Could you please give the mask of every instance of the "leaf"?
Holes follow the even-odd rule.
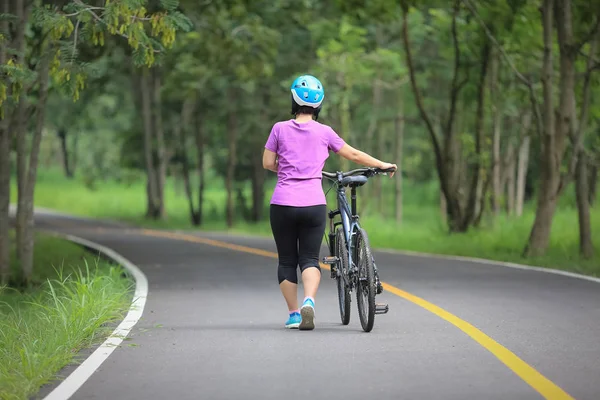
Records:
[[[162,8],[166,9],[168,11],[172,11],[176,10],[179,5],[179,0],[160,0],[160,4]]]

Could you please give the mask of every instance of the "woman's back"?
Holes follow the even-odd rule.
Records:
[[[265,148],[277,154],[278,160],[278,181],[271,200],[271,204],[294,206],[308,206],[326,204],[325,198],[321,184],[323,167],[330,151],[337,152],[346,144],[331,127],[313,120],[300,123],[293,119],[276,123],[272,129],[267,142]]]

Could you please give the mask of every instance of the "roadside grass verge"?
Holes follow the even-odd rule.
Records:
[[[39,391],[41,386],[52,381],[60,370],[67,365],[77,361],[77,351],[103,341],[113,329],[109,325],[122,319],[130,303],[132,281],[124,277],[122,268],[99,260],[71,242],[38,233],[36,239],[34,288],[24,291],[0,286],[0,399],[27,399]]]
[[[437,182],[417,184],[405,181],[402,224],[397,224],[394,219],[392,181],[386,177],[377,177],[381,182],[385,197],[379,205],[368,199],[368,185],[358,190],[358,204],[362,224],[367,230],[373,247],[482,258],[494,260],[556,268],[586,274],[600,276],[600,256],[587,260],[580,258],[578,249],[579,241],[577,210],[572,188],[568,189],[561,198],[553,222],[549,249],[545,257],[523,258],[522,253],[533,223],[535,208],[534,200],[527,203],[522,217],[512,217],[501,215],[493,219],[484,219],[480,227],[463,234],[448,234],[446,224],[441,218],[438,205],[439,197]],[[96,191],[88,190],[79,179],[66,180],[58,169],[40,171],[35,201],[36,205],[87,217],[115,219],[143,227],[169,229],[194,230],[189,220],[188,204],[180,185],[169,179],[165,191],[167,217],[166,221],[149,221],[144,218],[146,203],[144,181],[135,181],[126,185],[112,181],[102,183]],[[239,218],[240,211],[237,207],[238,218],[233,228],[229,229],[225,223],[224,207],[226,196],[222,180],[212,176],[207,183],[203,210],[204,220],[201,230],[258,235],[270,237],[271,233],[268,218],[268,204],[272,190],[272,180],[267,186],[263,211],[263,220],[257,223],[249,223]],[[600,249],[600,208],[597,204],[591,211],[593,239],[596,248]],[[332,205],[336,194],[331,191],[328,195],[328,200]],[[249,188],[245,187],[246,198],[251,198]]]

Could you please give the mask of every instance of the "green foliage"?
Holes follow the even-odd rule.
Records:
[[[457,3],[455,40],[452,32],[456,3],[438,0],[414,1],[258,1],[227,0],[218,2],[121,0],[96,3],[71,2],[60,10],[54,6],[35,8],[30,25],[54,34],[49,47],[52,52],[52,90],[48,112],[48,131],[53,137],[59,128],[68,128],[69,145],[77,160],[76,179],[84,179],[99,197],[109,181],[143,173],[144,161],[141,110],[135,79],[140,67],[158,67],[161,78],[162,117],[170,179],[181,171],[181,156],[176,133],[182,131],[190,168],[197,167],[195,134],[202,126],[205,134],[206,170],[213,178],[207,191],[220,190],[231,158],[229,118],[237,120],[237,148],[234,185],[249,199],[252,180],[261,173],[260,155],[273,122],[290,118],[290,80],[302,73],[316,74],[325,85],[326,99],[319,117],[353,145],[381,159],[395,161],[396,124],[402,102],[404,123],[403,176],[410,181],[423,182],[438,178],[430,138],[415,103],[408,76],[402,38],[402,5],[409,7],[408,22],[416,80],[435,131],[441,138],[446,133],[457,43],[460,59],[457,79],[461,86],[453,128],[460,142],[455,154],[462,181],[469,173],[466,163],[474,161],[477,99],[483,44],[489,41],[481,24],[464,0]],[[478,16],[496,39],[515,68],[532,82],[536,97],[541,98],[542,27],[537,2],[518,0],[503,2],[487,1],[474,2]],[[528,89],[515,78],[515,72],[502,54],[496,54],[499,60],[497,88],[491,97],[489,76],[485,83],[486,104],[484,110],[481,176],[486,179],[491,175],[492,115],[496,107],[501,114],[501,158],[505,161],[507,147],[518,144],[524,114],[531,109]],[[8,103],[15,104],[10,94],[35,81],[36,71],[13,64],[0,67],[11,79],[4,90]],[[583,40],[593,26],[594,3],[581,4],[576,12],[576,41]],[[540,172],[537,161],[541,151],[538,136],[533,136],[526,198],[531,200]],[[592,96],[588,129],[590,133],[598,130],[600,112],[597,96]],[[28,38],[28,63],[36,66],[38,41],[34,29]],[[223,198],[211,195],[208,212],[221,217]],[[60,159],[60,150],[55,139],[44,159],[55,165]],[[577,94],[582,92],[585,59],[577,59]],[[351,167],[333,155],[326,165],[330,169]],[[184,127],[183,106],[193,102],[190,121]],[[166,200],[186,208],[185,199],[174,195]],[[585,144],[595,152],[597,136],[590,135]],[[592,74],[592,93],[598,92],[599,76]],[[273,174],[268,174],[267,186],[274,184]],[[589,44],[582,44],[581,53],[589,52]],[[378,84],[380,88],[378,105],[374,105]],[[78,104],[64,101],[80,97]],[[139,186],[139,197],[144,195],[144,186]],[[370,185],[370,195],[380,196]]]
[[[41,386],[52,381],[61,369],[74,361],[78,350],[99,343],[109,335],[109,324],[122,318],[130,299],[131,280],[122,278],[123,269],[99,261],[79,246],[64,240],[45,235],[37,235],[36,240],[36,251],[34,255],[36,288],[25,292],[0,287],[0,399],[26,399],[37,393]]]
[[[56,373],[73,361],[75,352],[95,344],[108,336],[109,332],[105,324],[117,321],[123,317],[127,302],[127,285],[123,283],[118,269],[104,267],[102,272],[88,271],[73,277],[62,277],[49,280],[39,293],[24,295],[17,295],[10,292],[0,293],[0,328],[2,343],[0,350],[0,397],[25,399],[37,392],[41,386],[52,381]]]
[[[189,30],[191,26],[189,19],[177,10],[178,0],[166,0],[161,2],[164,8],[152,13],[147,12],[145,0],[129,0],[117,1],[105,0],[101,6],[80,1],[73,1],[60,8],[56,5],[35,3],[32,10],[30,21],[32,27],[41,29],[42,36],[48,34],[49,50],[53,52],[50,74],[57,86],[63,86],[74,100],[78,100],[81,92],[85,87],[86,73],[85,64],[78,63],[76,57],[82,42],[96,46],[104,46],[106,35],[119,36],[125,38],[134,55],[134,64],[152,66],[157,60],[157,56],[173,46],[177,32]],[[12,92],[17,99],[25,84],[25,78],[29,76],[22,65],[18,65],[12,57],[4,65],[0,66],[0,73],[5,73],[13,85]],[[6,99],[6,86],[3,82],[0,88],[0,108]]]

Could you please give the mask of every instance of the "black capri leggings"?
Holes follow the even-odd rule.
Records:
[[[314,267],[320,270],[319,256],[326,223],[326,205],[321,205],[305,207],[297,207],[276,205],[272,204],[270,208],[270,222],[278,253],[278,279],[280,283],[286,280],[293,283],[298,283],[297,266],[303,272],[306,268]]]

